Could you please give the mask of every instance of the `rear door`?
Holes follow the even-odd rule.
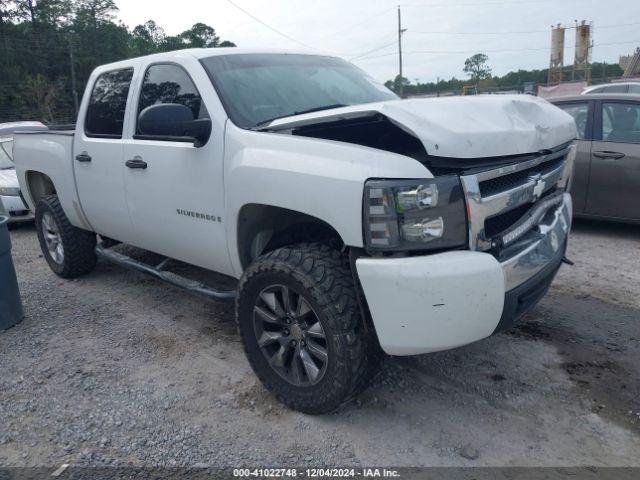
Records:
[[[640,219],[640,102],[628,100],[601,100],[596,103],[596,113],[595,138],[591,152],[591,169],[586,210],[587,214],[622,219]]]
[[[76,130],[73,152],[74,169],[79,197],[82,208],[93,229],[98,233],[128,243],[132,238],[132,225],[127,207],[123,176],[123,148],[122,137],[127,103],[134,72],[134,68],[123,68],[101,73],[94,78],[89,97],[85,98]]]
[[[585,212],[590,171],[593,117],[594,107],[594,102],[586,99],[583,101],[574,101],[563,103],[558,103],[557,106],[569,114],[574,118],[577,129],[577,139],[575,142],[577,152],[575,162],[573,179],[570,193],[571,193],[574,206],[574,213],[580,214]]]

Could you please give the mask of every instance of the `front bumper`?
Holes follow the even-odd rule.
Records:
[[[474,342],[506,327],[530,310],[545,293],[558,270],[565,248],[571,224],[572,212],[571,196],[565,193],[559,206],[548,213],[536,231],[529,235],[521,249],[509,257],[498,260],[492,254],[476,251],[456,251],[426,256],[397,258],[358,258],[356,268],[381,346],[386,353],[394,355],[411,355],[449,349]]]
[[[1,196],[0,200],[9,217],[8,223],[14,223],[33,220],[34,216],[33,214],[25,204],[20,196]]]

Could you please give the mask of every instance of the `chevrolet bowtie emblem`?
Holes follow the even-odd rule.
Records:
[[[538,200],[544,191],[546,186],[546,182],[539,176],[541,175],[536,175],[538,176],[531,177],[533,181],[534,179],[533,196],[533,200],[536,201]]]

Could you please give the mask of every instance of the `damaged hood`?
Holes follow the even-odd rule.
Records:
[[[480,158],[524,154],[552,148],[576,139],[576,128],[572,117],[545,100],[528,95],[479,95],[475,96],[395,100],[344,107],[288,117],[275,120],[260,130],[275,131],[371,116],[377,114],[383,115],[396,125],[420,140],[430,156],[454,158]]]

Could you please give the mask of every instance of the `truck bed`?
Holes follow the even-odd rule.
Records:
[[[78,198],[75,180],[73,160],[73,150],[74,130],[69,130],[70,126],[66,125],[56,130],[15,133],[14,139],[14,160],[16,167],[16,171],[22,190],[23,195],[29,206],[34,212],[38,199],[45,193],[52,193],[43,188],[47,182],[47,177],[55,187],[58,196],[64,210],[73,225],[83,228],[90,228],[82,212]]]

